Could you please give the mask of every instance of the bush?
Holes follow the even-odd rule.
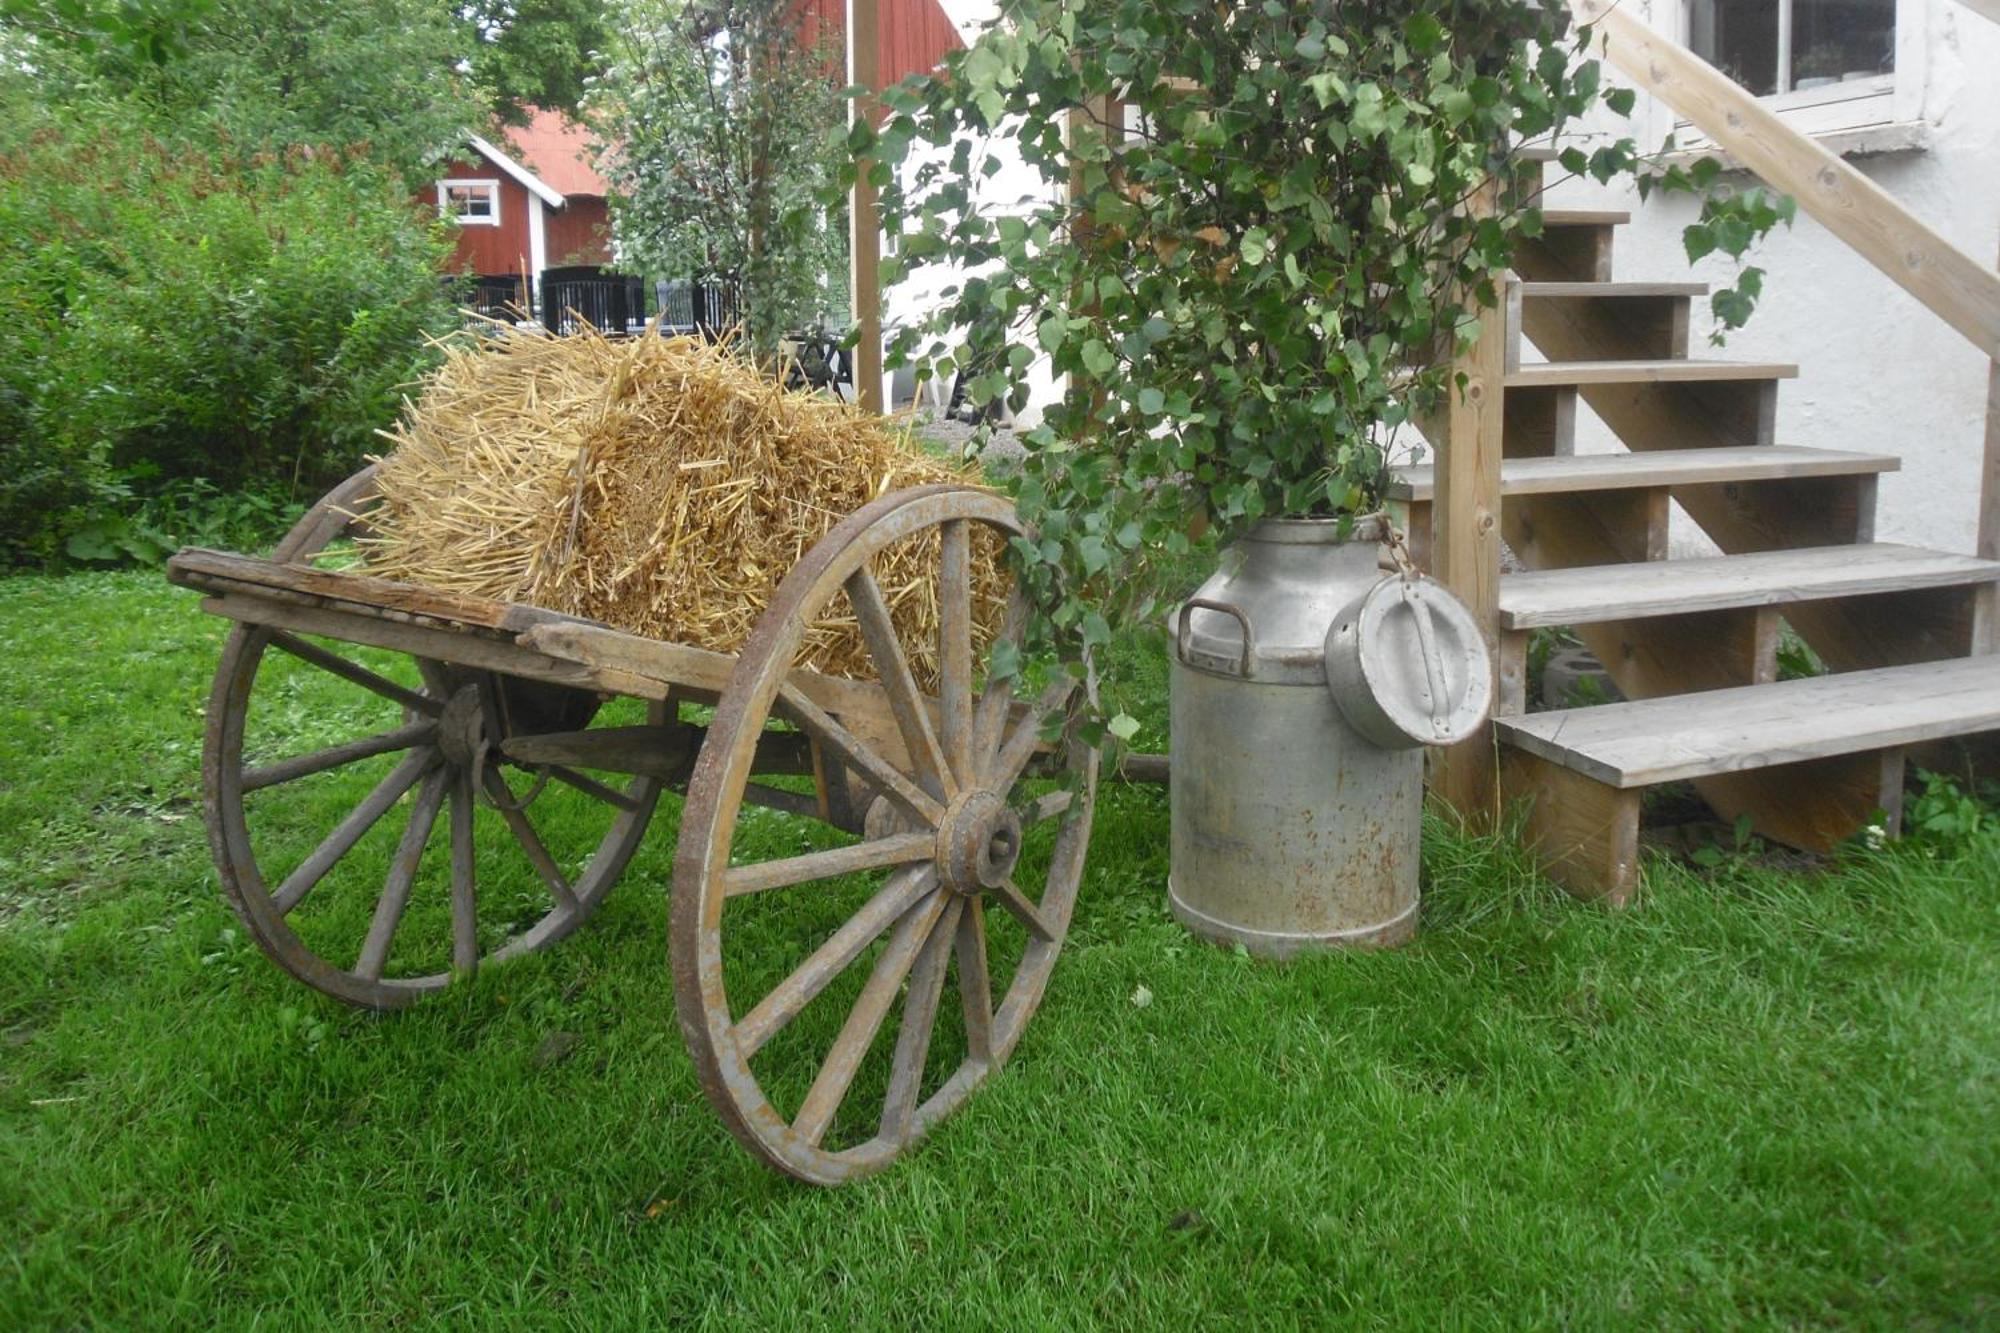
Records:
[[[144,555],[147,544],[128,540],[140,515],[189,512],[165,496],[247,492],[275,515],[355,469],[398,407],[401,390],[432,362],[427,338],[454,323],[437,276],[448,246],[394,175],[363,160],[307,150],[252,155],[171,145],[96,120],[40,129],[0,145],[0,560],[13,563]]]

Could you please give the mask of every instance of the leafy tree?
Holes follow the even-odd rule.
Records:
[[[615,37],[607,76],[590,104],[594,126],[619,149],[610,162],[615,234],[628,260],[650,271],[738,285],[751,348],[768,360],[780,335],[825,308],[831,275],[843,270],[845,232],[828,217],[823,203],[842,157],[827,132],[845,117],[837,89],[838,57],[802,37],[794,0],[631,0]]]
[[[474,80],[489,93],[495,114],[507,122],[524,123],[529,107],[557,109],[573,116],[580,114],[588,83],[602,74],[611,36],[606,0],[473,0],[464,13],[476,36],[471,65]]]
[[[0,31],[41,98],[60,106],[110,98],[131,103],[155,135],[259,148],[313,145],[348,153],[360,150],[416,180],[426,175],[426,164],[485,118],[484,99],[463,69],[472,53],[468,29],[435,0],[53,0],[0,0]]]
[[[882,186],[885,224],[900,236],[898,267],[949,260],[969,275],[948,288],[925,339],[911,329],[896,349],[938,375],[970,367],[975,400],[1024,402],[1030,366],[1045,355],[1071,387],[1033,432],[1014,489],[1041,541],[1016,543],[1021,575],[1041,610],[1040,629],[1079,670],[1121,623],[1148,623],[1157,613],[1162,558],[1187,551],[1191,533],[1213,523],[1227,538],[1266,516],[1361,516],[1379,506],[1396,431],[1436,410],[1454,389],[1449,351],[1474,339],[1518,239],[1539,233],[1540,212],[1514,145],[1557,133],[1601,103],[1626,114],[1632,93],[1605,89],[1563,7],[1536,0],[1269,0],[1241,5],[1199,0],[1004,0],[1001,22],[933,77],[912,80],[882,97],[892,113],[878,135],[860,128],[849,144]],[[1705,213],[1702,239],[1735,254],[1785,213],[1767,202]],[[1042,192],[1021,201],[982,198],[994,142],[1004,137],[1041,178]],[[1563,167],[1604,180],[1644,169],[1630,139],[1563,152]],[[1663,188],[1695,188],[1687,172],[1648,178]],[[897,176],[915,141],[931,149]],[[1106,117],[1107,99],[1127,104],[1121,123]]]
[[[435,357],[430,339],[458,323],[438,277],[449,244],[435,220],[414,206],[404,179],[364,157],[309,147],[246,150],[150,135],[143,110],[131,98],[48,106],[25,100],[22,83],[0,84],[0,564],[153,556],[172,541],[221,535],[201,514],[231,513],[278,524],[288,508],[354,470],[395,415],[403,390]],[[249,545],[269,538],[234,525],[231,539]]]

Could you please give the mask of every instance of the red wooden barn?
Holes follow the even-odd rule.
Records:
[[[507,128],[498,145],[476,135],[468,136],[466,154],[443,167],[433,189],[439,215],[460,225],[453,268],[481,276],[526,275],[537,292],[544,269],[575,264],[610,264],[611,257],[606,183],[594,166],[601,147],[586,131],[556,111],[536,110],[529,125]],[[939,0],[880,0],[878,62],[882,87],[932,68],[947,52],[964,44]],[[836,51],[844,50],[846,0],[798,0],[799,27],[808,40],[823,40]]]
[[[441,216],[460,225],[454,266],[462,271],[489,276],[527,274],[537,282],[545,268],[574,264],[608,264],[611,258],[606,184],[593,165],[600,146],[588,133],[558,112],[537,110],[528,126],[508,127],[498,145],[476,135],[468,136],[466,155],[441,167],[432,198]]]

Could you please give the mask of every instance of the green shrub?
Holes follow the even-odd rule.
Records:
[[[12,563],[143,556],[147,544],[125,539],[144,515],[186,513],[185,503],[156,503],[175,494],[249,493],[275,516],[353,470],[397,409],[401,392],[433,359],[427,339],[454,322],[438,278],[447,244],[394,175],[361,159],[301,150],[280,154],[201,151],[119,131],[103,116],[0,140],[0,560]]]

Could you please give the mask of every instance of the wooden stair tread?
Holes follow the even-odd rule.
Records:
[[[1797,376],[1797,365],[1785,363],[1739,362],[1684,358],[1657,360],[1568,361],[1525,364],[1507,373],[1504,383],[1508,388],[1565,387],[1594,384],[1709,382],[1786,379]]]
[[[1576,227],[1613,227],[1629,224],[1631,217],[1630,211],[1550,208],[1542,210],[1542,220],[1545,227],[1571,226]]]
[[[1884,749],[2000,728],[2000,657],[1987,656],[1908,665],[1495,719],[1502,741],[1612,787],[1623,789]]]
[[[1696,282],[1584,281],[1521,281],[1517,285],[1522,294],[1526,297],[1569,298],[1699,297],[1708,293],[1709,284]]]
[[[1901,462],[1896,456],[1774,445],[1508,458],[1501,462],[1502,497],[1543,494],[1866,474],[1898,470]],[[1398,466],[1388,491],[1389,498],[1421,502],[1434,499],[1435,471],[1433,464]]]
[[[1717,610],[1780,605],[1800,601],[2000,581],[2000,562],[1899,544],[1875,543],[1791,549],[1712,557],[1521,572],[1504,576],[1498,593],[1502,627],[1515,630]]]

